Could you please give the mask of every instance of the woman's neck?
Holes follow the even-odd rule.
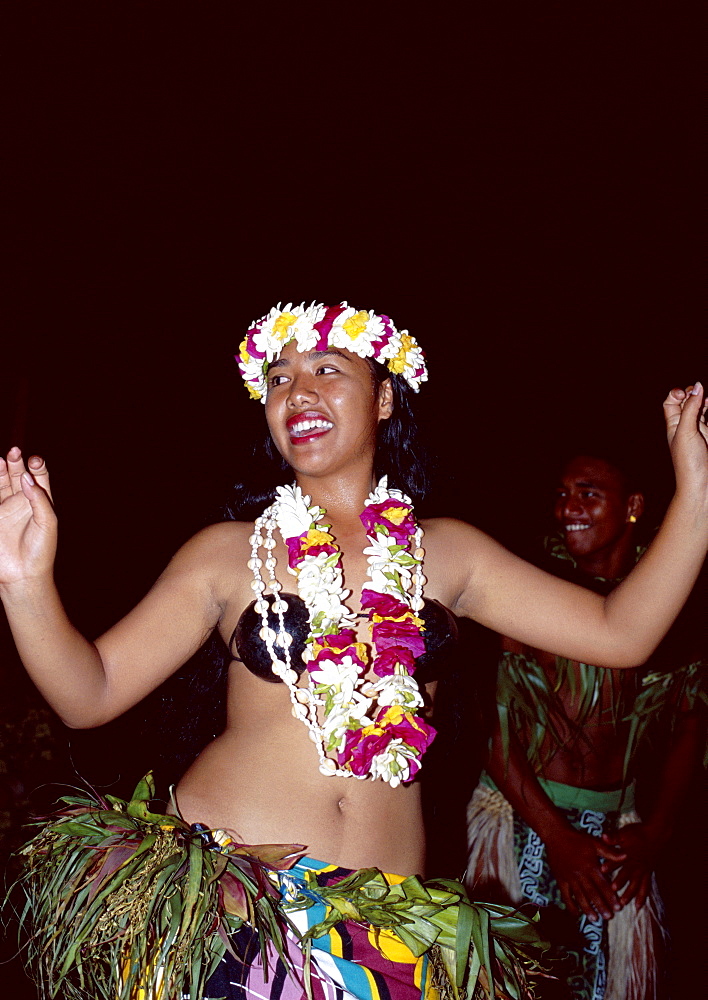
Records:
[[[311,497],[312,503],[320,505],[326,510],[328,520],[343,522],[358,519],[365,506],[365,502],[377,484],[372,470],[368,469],[344,475],[339,474],[332,477],[310,477],[300,474],[296,475],[296,482],[303,492]]]

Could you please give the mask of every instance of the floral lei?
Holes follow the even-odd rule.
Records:
[[[283,308],[278,305],[265,316],[253,323],[247,332],[236,358],[250,396],[265,403],[267,370],[271,362],[278,357],[285,346],[295,339],[299,352],[325,350],[329,347],[345,349],[363,358],[370,357],[386,366],[391,372],[400,374],[415,391],[419,391],[420,383],[428,378],[423,352],[413,337],[406,330],[398,331],[389,317],[364,310],[358,311],[344,303],[330,307],[320,304],[294,306],[290,303]]]
[[[296,486],[278,487],[276,500],[255,522],[249,566],[254,575],[255,607],[264,622],[260,634],[270,653],[273,671],[289,687],[293,715],[307,726],[318,753],[321,773],[329,775],[381,778],[394,786],[412,779],[420,767],[420,760],[436,733],[415,711],[424,703],[414,676],[415,659],[424,653],[424,621],[416,613],[423,609],[422,528],[416,523],[410,498],[388,487],[384,476],[367,500],[361,516],[370,544],[364,551],[368,558],[368,582],[362,590],[361,605],[371,624],[376,682],[366,679],[369,657],[365,643],[357,641],[353,626],[357,617],[343,602],[351,593],[343,588],[342,555],[327,525],[320,523],[325,512]],[[289,572],[298,578],[298,593],[308,609],[310,629],[302,659],[308,671],[308,686],[297,687],[298,675],[291,666],[290,638],[283,619],[288,605],[279,595],[282,587],[276,578],[273,535],[276,525],[289,551]],[[261,559],[257,554],[262,545],[266,552],[265,566],[279,626],[277,631],[269,626]]]

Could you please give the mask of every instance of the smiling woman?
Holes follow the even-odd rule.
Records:
[[[131,972],[125,972],[123,951],[141,923],[97,921],[101,947],[119,949],[115,988],[127,1000],[140,985],[167,977],[170,992],[196,997],[274,995],[287,983],[301,996],[303,967],[317,996],[436,996],[432,983],[451,975],[461,990],[524,991],[519,963],[495,934],[494,963],[481,972],[472,950],[456,959],[447,950],[490,927],[454,883],[420,885],[425,849],[418,775],[435,732],[432,711],[437,682],[456,643],[455,615],[466,616],[524,642],[570,657],[621,668],[639,663],[658,642],[688,594],[708,544],[708,461],[702,389],[673,390],[664,405],[679,489],[664,526],[641,564],[608,599],[542,573],[467,524],[447,518],[418,520],[413,509],[425,486],[409,403],[427,377],[421,348],[386,316],[341,305],[276,308],[249,328],[238,357],[250,396],[263,400],[271,444],[240,478],[259,482],[242,490],[236,520],[210,526],[184,545],[137,608],[91,644],[68,621],[52,581],[56,528],[45,463],[12,450],[0,468],[0,590],[24,665],[69,727],[96,726],[128,709],[178,669],[213,631],[222,638],[230,657],[226,727],[197,758],[176,787],[175,805],[184,821],[152,819],[142,796],[120,812],[176,836],[192,858],[184,918],[165,917],[164,934],[188,925],[197,900],[220,884],[219,897],[243,922],[232,943],[240,961],[227,954],[203,990],[206,963],[184,963],[154,927],[131,951]],[[231,877],[245,851],[255,872],[250,904]],[[222,937],[214,933],[201,943],[212,959],[225,951]],[[199,861],[202,843],[223,853],[224,861]],[[507,918],[503,926],[528,937],[523,918]],[[253,644],[265,657],[268,679],[254,666]],[[153,853],[140,852],[150,872],[162,870]],[[272,975],[266,987],[257,943]],[[107,815],[105,803],[92,814],[94,825]],[[108,869],[98,867],[97,890]],[[461,903],[467,918],[456,928]],[[76,886],[87,884],[83,867]]]

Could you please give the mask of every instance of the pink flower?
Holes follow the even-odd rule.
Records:
[[[416,752],[418,758],[422,756],[436,735],[436,730],[418,717],[404,712],[399,706],[380,711],[375,725],[366,729],[350,730],[345,734],[345,744],[339,755],[340,766],[349,766],[355,775],[366,775],[370,772],[373,759],[379,755],[384,754],[393,740],[399,739]],[[408,757],[409,773],[408,780],[413,777],[420,767],[418,759]]]
[[[329,335],[336,318],[347,308],[343,303],[336,306],[328,307],[323,318],[319,322],[314,324],[314,328],[318,334],[318,340],[314,349],[317,351],[325,351],[329,345]]]
[[[260,333],[260,327],[257,326],[250,329],[247,333],[247,337],[246,350],[251,357],[264,359],[265,355],[265,351],[259,350],[255,343],[255,334]]]
[[[368,665],[358,654],[356,648],[351,648],[339,651],[326,649],[321,650],[314,659],[307,664],[308,669],[312,672],[317,670],[319,662],[326,661],[341,665],[347,657],[364,669]]]
[[[401,646],[409,649],[412,655],[416,658],[425,652],[425,645],[419,627],[410,622],[393,622],[386,621],[373,624],[372,635],[374,644],[378,653],[393,646]]]
[[[368,589],[364,588],[362,591],[361,604],[363,609],[371,609],[372,613],[378,615],[383,618],[395,618],[402,617],[405,613],[410,611],[410,607],[392,596]]]
[[[415,716],[408,712],[403,712],[398,705],[393,708],[382,709],[376,719],[376,726],[385,727],[386,732],[391,733],[391,739],[400,738],[408,745],[413,748],[422,756],[436,735],[436,730],[422,720],[419,716]],[[401,714],[400,722],[389,722],[386,717]]]
[[[304,554],[316,556],[322,552],[332,554],[338,552],[337,548],[329,543],[311,544],[306,546],[308,531],[303,534],[286,539],[289,554],[288,559],[290,568],[296,568]]]
[[[375,534],[377,526],[386,528],[389,535],[393,536],[399,544],[406,545],[415,531],[416,523],[410,505],[394,499],[390,499],[379,503],[367,505],[359,516],[369,536]]]
[[[381,676],[392,675],[395,671],[396,665],[400,663],[402,667],[406,670],[408,674],[413,674],[415,667],[415,662],[414,657],[409,648],[399,646],[389,646],[384,650],[380,651],[376,657],[374,663],[374,670],[377,675]]]
[[[339,754],[340,767],[348,765],[355,775],[365,776],[369,774],[374,757],[385,752],[392,738],[388,733],[372,734],[362,737],[362,730],[348,730],[345,736],[345,745]]]
[[[357,642],[356,633],[351,629],[343,628],[337,633],[333,633],[323,636],[318,639],[319,644],[334,650],[343,650]]]
[[[318,651],[314,658],[308,665],[308,670],[313,671],[318,669],[317,664],[321,661],[330,661],[340,665],[347,656],[364,669],[367,665],[367,661],[363,654],[364,648],[362,644],[358,642],[354,631],[350,629],[343,629],[338,633],[334,633],[318,637],[315,647]]]

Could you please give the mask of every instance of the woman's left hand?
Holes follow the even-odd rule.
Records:
[[[706,422],[708,406],[701,383],[697,383],[684,389],[675,388],[670,391],[664,403],[664,412],[666,423],[668,441],[676,476],[677,490],[684,487],[701,491],[700,495],[705,497],[708,492],[708,426]]]

